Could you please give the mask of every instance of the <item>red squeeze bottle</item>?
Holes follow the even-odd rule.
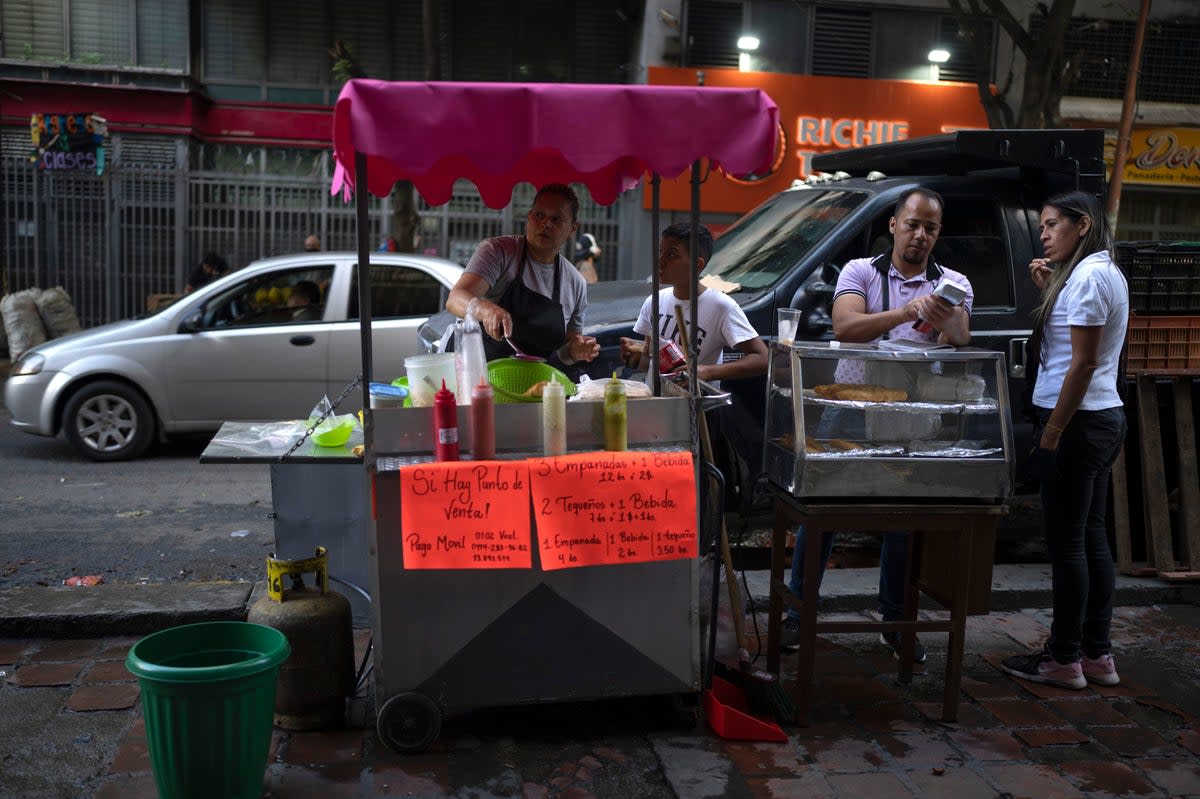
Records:
[[[434,455],[436,461],[459,461],[459,452],[456,399],[454,392],[447,389],[443,378],[441,389],[435,394],[433,412]]]
[[[494,392],[485,375],[481,377],[479,383],[472,389],[470,409],[472,426],[472,456],[474,460],[493,460],[495,456]]]

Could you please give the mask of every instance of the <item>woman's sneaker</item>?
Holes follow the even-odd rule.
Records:
[[[1115,686],[1121,681],[1115,667],[1115,661],[1111,654],[1106,653],[1097,658],[1090,658],[1084,655],[1081,660],[1081,670],[1087,682],[1103,686]]]
[[[1085,688],[1087,684],[1079,661],[1067,664],[1058,663],[1046,650],[1034,653],[1006,658],[1000,663],[1003,670],[1013,676],[1035,682],[1071,689],[1079,690]]]

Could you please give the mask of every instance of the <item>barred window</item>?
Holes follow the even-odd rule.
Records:
[[[30,61],[64,61],[68,63],[121,67],[135,66],[148,68],[181,71],[187,68],[188,17],[187,0],[67,0],[66,4],[41,0],[5,0],[0,5],[0,58]]]

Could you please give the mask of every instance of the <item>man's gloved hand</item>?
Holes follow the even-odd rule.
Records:
[[[1038,446],[1031,450],[1025,465],[1025,471],[1028,476],[1041,482],[1060,479],[1061,475],[1057,463],[1057,450],[1051,450]]]

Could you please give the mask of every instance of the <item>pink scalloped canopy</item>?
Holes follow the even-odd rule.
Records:
[[[347,82],[338,97],[334,115],[335,170],[332,193],[353,189],[355,152],[367,154],[368,191],[382,198],[398,180],[411,180],[425,201],[437,206],[450,200],[455,180],[463,178],[475,183],[486,206],[499,209],[509,203],[515,184],[525,181],[539,186],[552,182],[585,183],[595,201],[607,206],[649,171],[672,178],[704,156],[733,174],[768,171],[777,138],[778,108],[762,90],[708,87],[625,85],[467,83],[398,83],[360,79]]]

